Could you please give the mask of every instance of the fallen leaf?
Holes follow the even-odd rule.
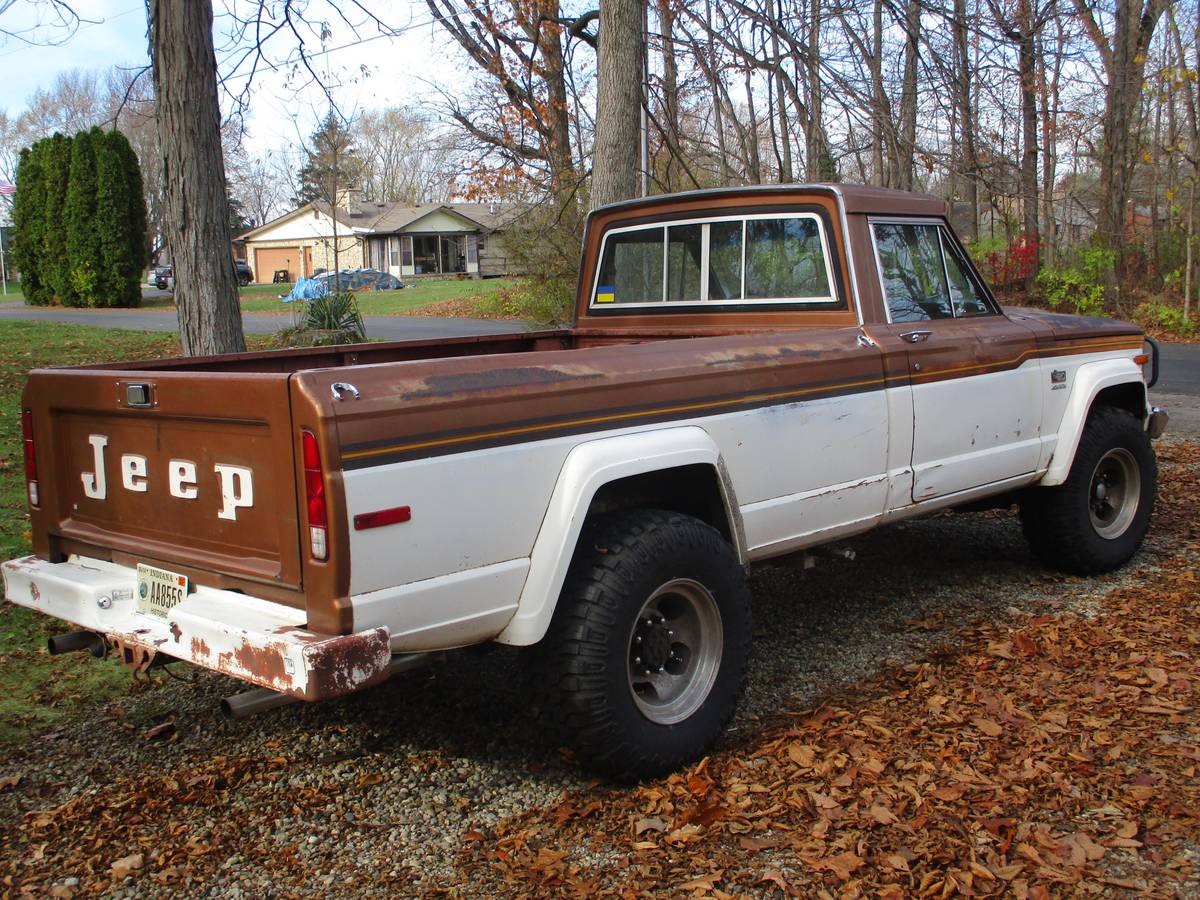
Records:
[[[635,824],[635,835],[640,835],[647,831],[666,832],[668,825],[659,817],[650,817],[639,819]]]
[[[121,858],[112,863],[110,869],[113,878],[117,880],[122,880],[134,872],[143,868],[144,862],[144,857],[142,853],[136,853]]]
[[[384,779],[382,775],[378,773],[364,773],[358,780],[358,786],[362,787],[378,785],[384,781]]]
[[[143,734],[144,739],[149,740],[166,739],[175,733],[176,727],[173,720],[168,720],[146,730]]]
[[[972,717],[971,722],[981,731],[988,736],[995,737],[1003,733],[1003,727],[992,719],[981,717]]]

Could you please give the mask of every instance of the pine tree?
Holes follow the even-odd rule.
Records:
[[[140,286],[144,246],[145,211],[140,174],[134,154],[123,133],[115,131],[93,133],[96,161],[96,194],[94,224],[98,239],[97,284],[90,305],[128,307],[140,305],[141,296]]]
[[[21,276],[21,286],[27,302],[33,305],[44,305],[49,302],[50,294],[44,283],[41,258],[45,188],[42,165],[47,142],[43,140],[21,151],[15,178],[16,188],[12,211],[14,234],[12,249],[13,261]]]
[[[71,283],[69,262],[66,247],[66,197],[69,179],[69,170],[74,140],[57,133],[45,140],[43,155],[44,205],[42,213],[40,268],[43,285],[48,301],[65,305],[79,305]]]
[[[104,138],[98,127],[77,134],[72,144],[65,208],[66,254],[71,286],[75,293],[73,305],[94,307],[100,305],[99,292],[101,286],[100,245],[101,239],[96,218],[97,184],[97,147]]]
[[[363,164],[357,153],[351,133],[335,113],[330,111],[310,139],[309,146],[305,147],[305,163],[299,173],[299,194],[294,199],[297,205],[319,200],[332,206],[337,204],[338,194],[361,183]]]

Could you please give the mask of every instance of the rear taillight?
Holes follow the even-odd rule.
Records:
[[[30,505],[34,507],[39,507],[39,487],[33,425],[31,410],[24,410],[22,420],[24,458],[28,498]]]
[[[315,436],[312,432],[302,431],[302,443],[307,514],[310,537],[310,551],[313,558],[319,560],[325,560],[328,554],[327,539],[327,513],[324,481],[319,450]]]

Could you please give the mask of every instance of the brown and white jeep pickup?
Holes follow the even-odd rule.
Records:
[[[617,204],[591,214],[583,247],[574,328],[491,337],[379,344],[34,371],[22,399],[34,555],[3,564],[6,598],[78,625],[51,649],[113,649],[134,666],[181,659],[258,685],[250,701],[320,700],[362,689],[441,650],[492,641],[531,647],[553,710],[580,756],[599,771],[632,776],[668,770],[703,752],[732,713],[750,647],[748,566],[941,508],[1015,501],[1037,557],[1068,572],[1095,573],[1123,565],[1140,546],[1155,501],[1156,465],[1151,445],[1167,415],[1147,406],[1144,334],[1132,324],[999,307],[931,197],[866,188],[817,185],[710,190]]]

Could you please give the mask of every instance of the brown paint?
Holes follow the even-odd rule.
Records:
[[[34,371],[22,400],[34,413],[43,503],[31,516],[35,554],[56,561],[73,552],[129,566],[142,561],[188,576],[194,584],[248,593],[307,610],[307,629],[316,635],[351,635],[349,524],[342,481],[343,468],[650,422],[717,414],[734,410],[1001,370],[1038,357],[1141,347],[1141,331],[1132,325],[1020,309],[1007,316],[888,325],[869,232],[868,215],[944,217],[945,207],[938,199],[868,188],[841,188],[841,206],[831,186],[787,186],[672,195],[608,207],[592,213],[585,236],[574,328],[491,336],[356,345]],[[586,307],[604,230],[646,216],[748,211],[791,204],[819,207],[832,225],[828,235],[847,305],[846,310],[703,309],[593,316]],[[219,487],[212,476],[192,502],[168,494],[164,467],[170,458],[192,458],[205,479],[215,461],[248,466],[254,471],[255,507],[239,509],[236,522],[218,519]],[[324,562],[310,558],[299,441],[304,428],[316,434],[325,473],[329,556]],[[303,694],[340,689],[361,654],[382,653],[375,638],[371,648],[309,645],[313,654],[331,654],[320,684],[288,687]],[[79,472],[92,470],[88,433],[108,435],[108,498],[102,505],[84,497]],[[245,648],[242,661],[223,653],[215,667],[235,672],[244,660],[260,685],[288,684],[279,653]],[[147,494],[134,494],[121,487],[120,453],[146,455],[152,482]],[[128,383],[151,384],[153,406],[130,409],[124,398]],[[352,381],[362,398],[335,402],[329,390],[333,381]],[[924,345],[905,344],[898,333],[927,326],[934,334]],[[865,331],[879,346],[863,347],[858,340]]]

